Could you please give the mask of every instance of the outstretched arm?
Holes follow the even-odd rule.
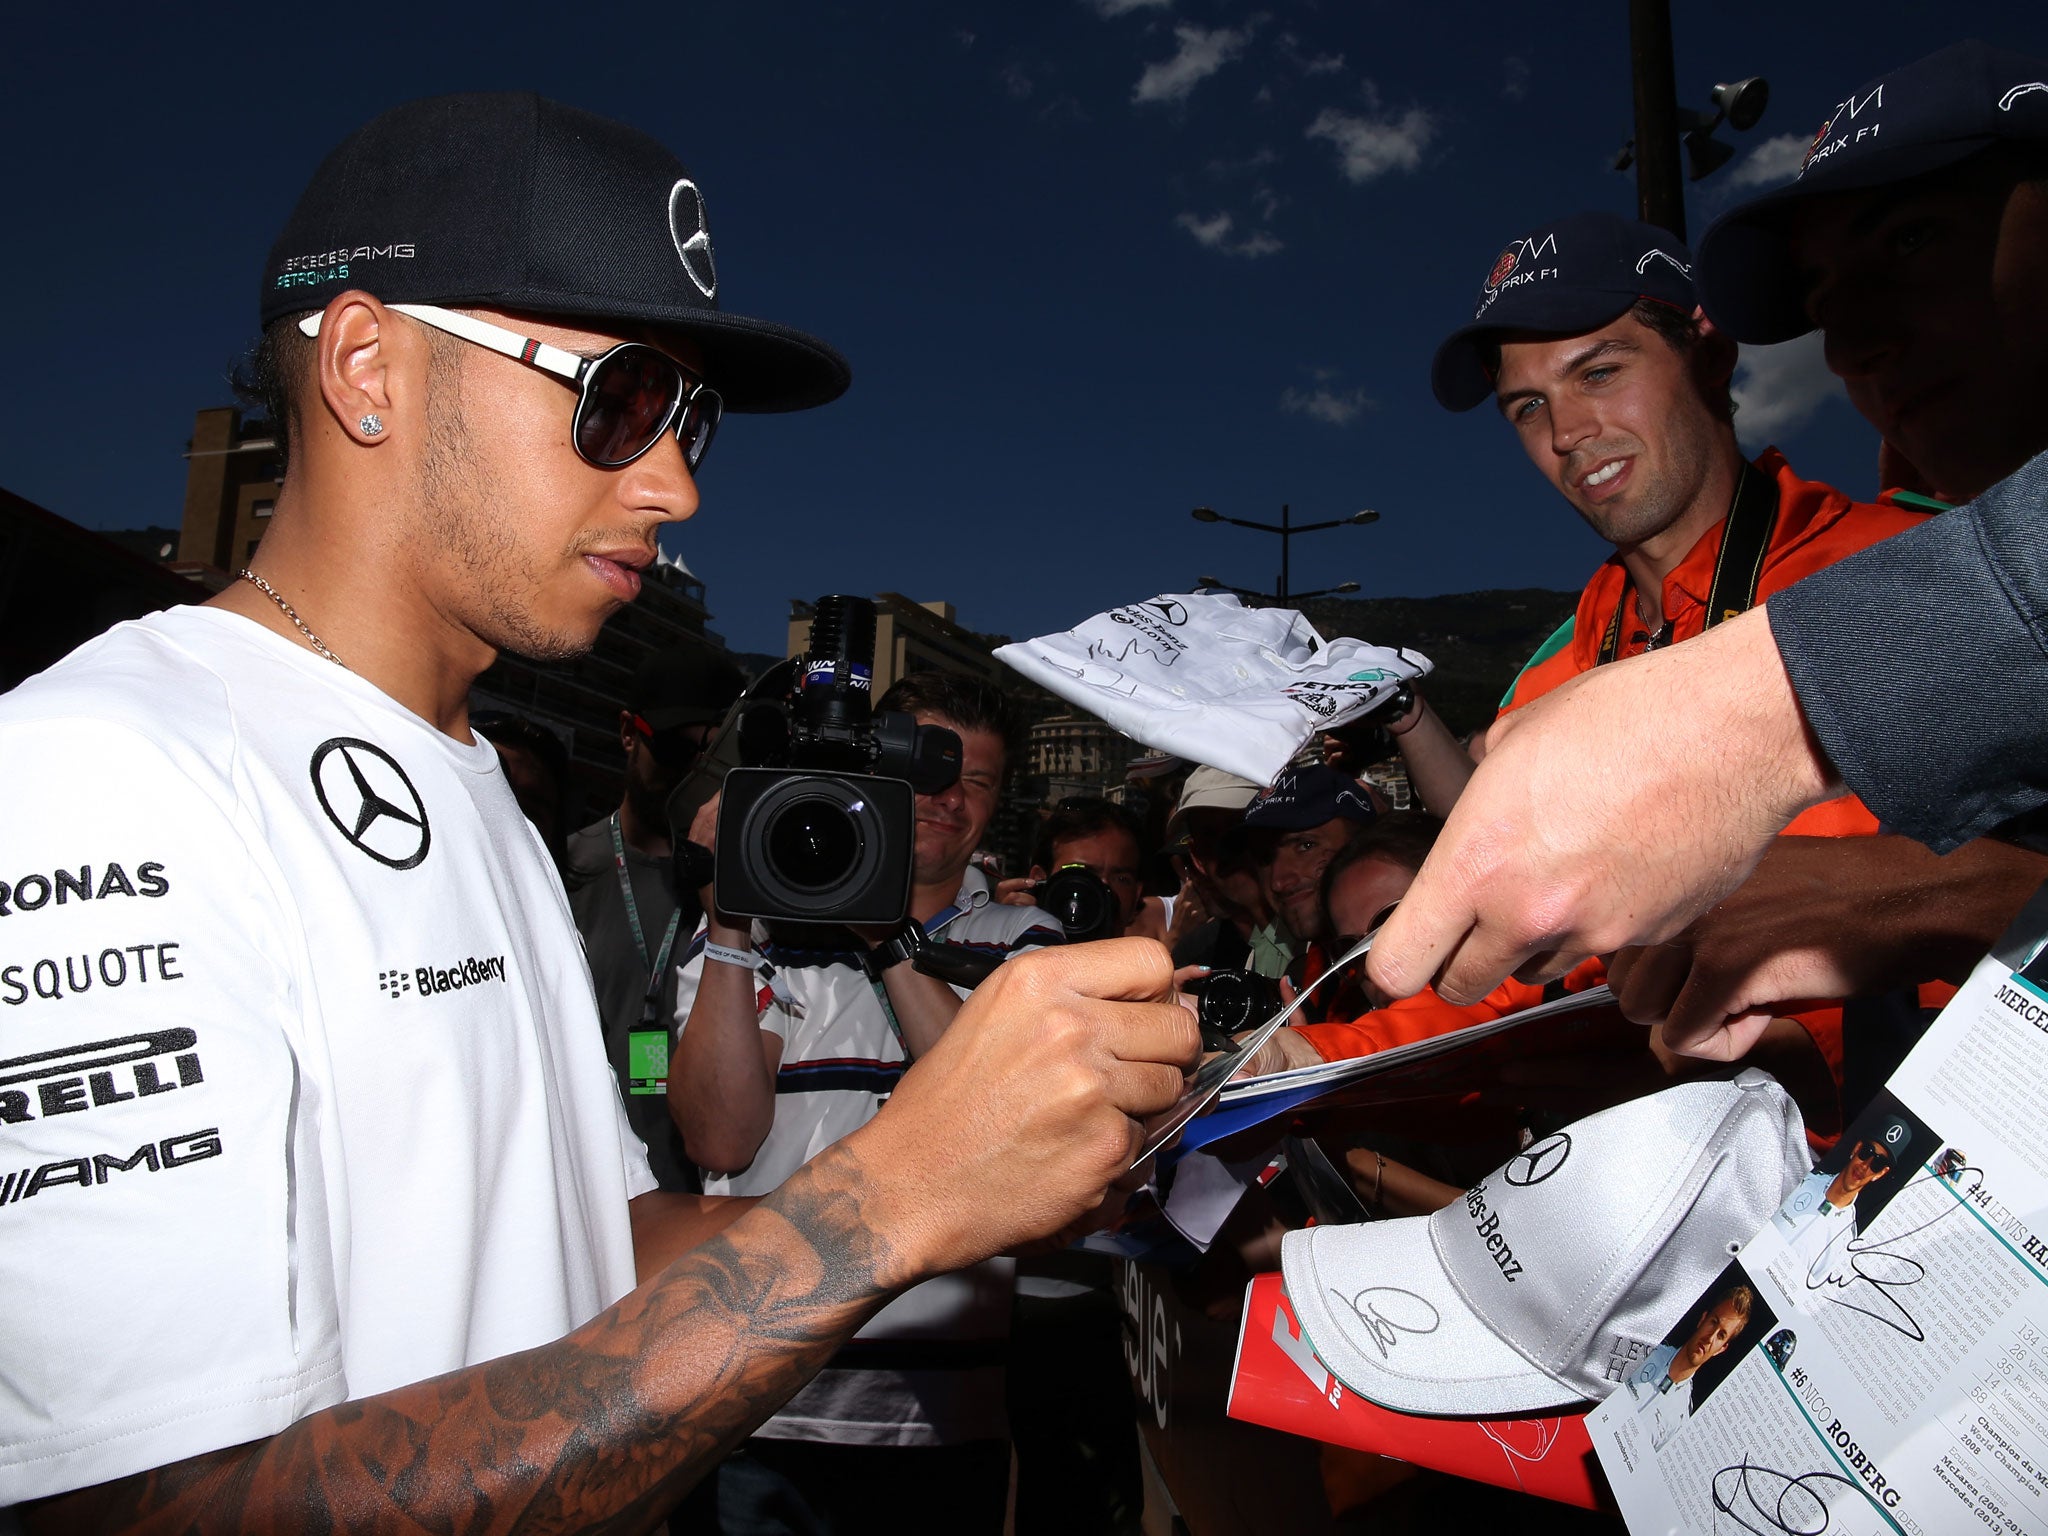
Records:
[[[271,1439],[207,1454],[24,1509],[30,1532],[173,1531],[442,1530],[457,1533],[649,1530],[706,1470],[795,1391],[913,1269],[871,1222],[874,1194],[857,1149],[844,1143],[828,1151],[754,1211],[578,1331],[553,1344],[311,1415]]]
[[[1437,817],[1448,817],[1476,769],[1475,761],[1418,689],[1410,710],[1385,726],[1405,762],[1411,783],[1424,808]]]
[[[761,1026],[762,1013],[756,1002],[757,972],[711,958],[708,952],[684,970],[684,991],[693,973],[696,985],[683,1006],[667,1082],[667,1104],[692,1162],[715,1173],[731,1173],[748,1167],[774,1124],[777,1069],[783,1047],[782,1036]],[[714,910],[707,915],[707,942],[752,955],[751,926],[725,918]]]
[[[701,1474],[792,1394],[898,1288],[1060,1230],[1105,1205],[1142,1144],[1138,1120],[1172,1105],[1199,1045],[1191,1015],[1169,999],[1171,961],[1156,943],[1126,940],[1022,956],[981,987],[931,1053],[909,1071],[875,1120],[813,1161],[754,1209],[582,1328],[556,1343],[310,1415],[271,1439],[214,1452],[23,1508],[29,1531],[440,1531],[455,1533],[650,1530]]]
[[[1726,1061],[1741,1058],[1776,1012],[1798,999],[1864,996],[1929,981],[1962,982],[2048,875],[2048,856],[1990,839],[1980,839],[1942,856],[1903,836],[1844,838],[1778,837],[1748,880],[1668,943],[1620,951],[1610,966],[1610,977],[1625,1013],[1642,1024],[1663,1024],[1673,1050]]]
[[[1561,974],[1587,956],[1669,937],[1742,881],[1777,832],[1798,812],[1840,791],[1831,766],[1810,732],[1774,642],[1767,607],[1752,610],[1683,644],[1598,668],[1501,720],[1489,734],[1487,751],[1417,879],[1385,925],[1367,964],[1373,981],[1392,996],[1405,997],[1432,983],[1452,1003],[1475,1001],[1511,973],[1530,981]]]

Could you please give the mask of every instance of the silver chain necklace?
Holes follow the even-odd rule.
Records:
[[[299,631],[315,652],[327,660],[348,671],[346,664],[311,631],[290,603],[261,576],[246,567],[237,571],[237,578],[248,581],[273,602]]]

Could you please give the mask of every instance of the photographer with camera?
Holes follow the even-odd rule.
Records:
[[[786,930],[716,911],[705,888],[707,913],[678,973],[676,1047],[668,1084],[669,1108],[711,1195],[764,1195],[874,1116],[909,1063],[935,1047],[966,995],[914,969],[888,928]],[[1000,1530],[1007,1488],[1009,1459],[1001,1363],[1009,1323],[1013,1264],[996,1260],[925,1284],[897,1299],[719,1471],[720,1525],[746,1529],[754,1511],[800,1498],[850,1530],[883,1509],[900,1529]],[[901,679],[878,703],[959,735],[959,779],[940,793],[918,794],[909,917],[931,938],[1006,956],[1062,938],[1049,914],[992,902],[985,879],[969,863],[995,811],[1017,725],[1008,703],[994,687],[953,673],[923,672]],[[717,801],[700,812],[690,837],[708,847],[719,836]]]
[[[1143,842],[1139,822],[1126,808],[1099,797],[1069,797],[1058,802],[1041,829],[1030,875],[1000,881],[996,899],[1012,906],[1037,907],[1059,918],[1070,942],[1119,937],[1131,929],[1143,899]]]

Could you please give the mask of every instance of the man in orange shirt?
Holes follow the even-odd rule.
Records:
[[[1548,224],[1509,244],[1490,268],[1471,321],[1451,335],[1437,352],[1431,379],[1440,404],[1460,412],[1492,399],[1539,471],[1616,551],[1588,583],[1574,615],[1537,651],[1502,700],[1503,715],[1607,661],[1690,639],[1811,573],[1921,521],[1928,513],[1892,500],[1867,505],[1796,475],[1774,449],[1748,463],[1736,442],[1729,389],[1737,350],[1697,308],[1687,249],[1663,230],[1607,214],[1583,213]],[[1524,1007],[1541,992],[1511,981],[1481,1003],[1459,1008],[1425,993],[1390,1016],[1311,1028],[1280,1048],[1289,1063],[1359,1054]],[[1879,825],[1859,801],[1846,796],[1809,810],[1786,829],[1787,835],[1836,837],[1873,834]],[[1832,1004],[1794,1014],[1841,1080],[1841,1010]],[[1426,804],[1448,806],[1456,790],[1428,783],[1428,758],[1409,751],[1410,771]],[[1449,734],[1424,705],[1399,739]],[[1604,979],[1597,966],[1584,966],[1569,981],[1579,988]]]

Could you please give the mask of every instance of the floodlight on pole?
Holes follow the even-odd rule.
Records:
[[[1283,504],[1280,522],[1276,524],[1228,516],[1206,506],[1191,509],[1191,517],[1203,523],[1224,523],[1277,535],[1281,538],[1281,566],[1276,600],[1284,603],[1290,599],[1290,547],[1292,537],[1304,533],[1345,526],[1360,526],[1377,522],[1382,514],[1370,509],[1361,509],[1345,517],[1298,525],[1291,521],[1291,505]],[[1217,582],[1213,585],[1242,593],[1248,590]],[[1250,594],[1266,598],[1263,593]],[[1344,589],[1332,587],[1331,592]]]
[[[1750,77],[1736,82],[1716,85],[1712,93],[1714,105],[1733,131],[1746,131],[1755,126],[1768,106],[1770,91],[1768,81],[1762,77]]]
[[[1680,150],[1684,148],[1685,180],[1698,181],[1732,159],[1733,148],[1713,138],[1713,130],[1725,121],[1732,130],[1742,132],[1756,125],[1769,103],[1769,85],[1761,76],[1715,85],[1711,94],[1711,112],[1697,112],[1677,107],[1670,22],[1670,0],[1628,0],[1635,134],[1615,155],[1611,164],[1618,173],[1635,169],[1638,191],[1638,218],[1685,239],[1685,205],[1680,173]]]

